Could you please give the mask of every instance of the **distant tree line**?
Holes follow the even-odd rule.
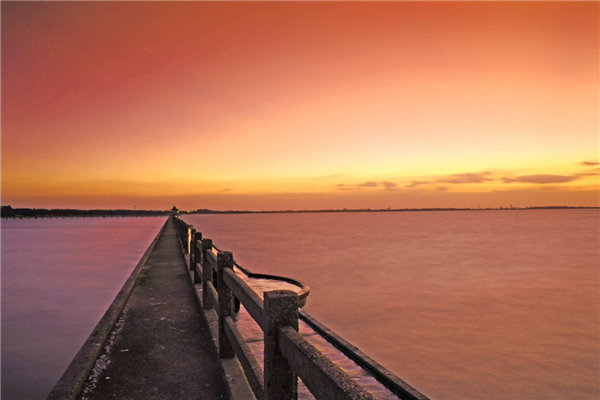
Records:
[[[93,209],[89,210],[69,209],[48,209],[26,208],[13,208],[9,205],[5,206],[1,206],[1,217],[13,217],[17,216],[30,217],[71,216],[158,216],[171,214],[171,211],[167,210],[133,210],[121,209],[111,210]]]
[[[407,212],[430,211],[474,211],[497,210],[523,210],[546,209],[596,209],[600,207],[568,206],[542,206],[516,207],[485,208],[409,208],[395,209],[391,208],[375,209],[368,208],[360,209],[320,209],[314,210],[277,210],[255,211],[234,210],[220,211],[205,209],[199,209],[192,211],[183,211],[182,214],[263,214],[286,213],[333,213],[356,212]]]

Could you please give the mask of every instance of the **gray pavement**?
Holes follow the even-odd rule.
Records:
[[[91,374],[92,379],[84,384],[78,399],[227,399],[228,395],[212,344],[209,328],[204,321],[190,281],[185,262],[172,221],[169,220],[140,274],[122,314]]]

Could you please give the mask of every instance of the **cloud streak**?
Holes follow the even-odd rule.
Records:
[[[370,188],[377,187],[377,182],[370,181],[368,182],[362,183],[355,186],[362,187],[366,187]]]
[[[487,177],[492,173],[488,171],[485,171],[480,173],[474,173],[452,174],[447,177],[438,179],[435,183],[449,183],[453,184],[476,183],[481,183],[494,180]]]
[[[494,177],[491,171],[483,171],[485,172],[472,173],[452,174],[429,180],[413,180],[408,184],[404,188],[414,188],[426,185],[449,184],[457,185],[464,184],[479,184],[494,181],[499,181],[505,184],[518,183],[527,183],[539,185],[558,184],[572,182],[588,176],[598,176],[598,172],[585,172],[568,175],[546,174],[521,175],[515,176]],[[599,165],[597,162],[582,162],[581,164],[589,166]],[[593,171],[600,170],[599,168],[595,168]]]
[[[492,178],[490,178],[491,172],[487,171],[482,172],[474,173],[451,174],[434,180],[424,181],[412,180],[409,184],[404,187],[408,188],[412,188],[417,187],[423,185],[431,185],[440,183],[449,184],[459,184],[478,183],[482,183],[495,180]]]
[[[378,182],[372,181],[368,181],[366,182],[354,185],[344,184],[342,183],[334,186],[339,190],[361,190],[365,188],[383,188],[388,190],[397,188],[398,186],[396,183],[388,181],[382,181]]]
[[[407,188],[411,188],[416,187],[422,185],[430,184],[433,182],[425,181],[420,181],[413,180],[410,184],[405,186]]]
[[[523,183],[546,184],[551,184],[564,183],[571,182],[580,178],[582,176],[572,175],[558,175],[540,174],[535,175],[528,175],[512,177],[505,177],[501,179],[503,183]]]
[[[568,175],[548,174],[517,175],[515,176],[500,176],[491,171],[476,172],[444,175],[425,180],[412,180],[402,187],[408,189],[426,187],[440,191],[447,191],[454,185],[478,185],[490,182],[498,182],[506,184],[517,183],[526,183],[538,185],[546,185],[568,183],[590,176],[598,176],[600,168],[593,168],[594,173],[589,170],[578,173]],[[341,183],[335,186],[339,190],[347,191],[368,190],[378,188],[393,190],[398,188],[398,184],[388,181],[368,181],[356,184],[347,184]],[[588,161],[580,163],[591,167],[599,164],[595,162]]]
[[[354,185],[340,184],[339,184],[335,186],[338,190],[347,191],[351,191],[360,189],[360,188]]]

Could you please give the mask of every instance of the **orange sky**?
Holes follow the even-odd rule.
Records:
[[[175,204],[182,209],[275,209],[449,207],[484,207],[546,205],[599,205],[599,2],[518,2],[252,3],[236,2],[2,2],[2,204],[15,207],[134,208],[166,209]]]

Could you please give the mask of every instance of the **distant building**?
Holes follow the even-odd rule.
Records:
[[[171,208],[171,215],[179,215],[179,210],[176,206],[173,206],[172,210]]]

